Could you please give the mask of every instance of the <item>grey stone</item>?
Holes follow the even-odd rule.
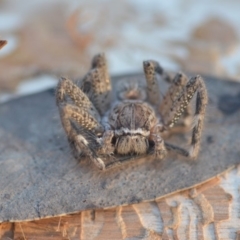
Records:
[[[210,77],[205,77],[206,83],[209,95],[209,103],[207,110],[205,124],[200,153],[198,159],[194,161],[179,159],[175,156],[170,156],[166,159],[161,161],[145,158],[137,159],[132,163],[126,163],[103,172],[99,170],[86,159],[78,161],[73,157],[64,132],[61,125],[57,109],[55,105],[54,90],[47,91],[13,100],[4,104],[0,105],[0,222],[7,221],[23,221],[67,214],[89,209],[109,208],[120,205],[125,205],[159,198],[170,194],[199,184],[231,168],[240,162],[240,84],[236,82],[218,80]],[[182,135],[169,138],[169,142],[183,144],[188,140]],[[132,77],[143,79],[142,75],[127,76]],[[124,77],[117,77],[114,81],[121,81]]]

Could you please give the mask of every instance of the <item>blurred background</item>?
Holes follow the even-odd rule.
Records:
[[[149,0],[123,0],[119,1],[99,0],[78,1],[74,0],[36,0],[28,1],[0,0],[0,39],[7,40],[8,44],[0,52],[0,102],[6,101],[12,97],[36,92],[56,85],[58,77],[62,75],[74,78],[78,78],[84,75],[88,70],[92,56],[99,52],[105,52],[109,63],[109,70],[112,75],[142,71],[142,61],[149,59],[158,60],[163,67],[169,70],[177,71],[181,70],[196,73],[213,75],[223,78],[227,77],[236,80],[240,79],[240,19],[239,15],[240,9],[240,1],[234,0],[215,0],[209,1],[171,0],[167,1]]]

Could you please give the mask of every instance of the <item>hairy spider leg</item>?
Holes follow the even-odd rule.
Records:
[[[84,78],[83,77],[81,88],[86,95],[88,95],[89,98],[96,108],[100,114],[102,116],[103,116],[105,112],[109,109],[111,101],[111,89],[112,91],[111,83],[108,72],[106,60],[104,54],[97,54],[99,55],[95,55],[92,61],[92,65],[90,70]]]
[[[160,100],[160,97],[159,86],[157,78],[157,74],[161,74],[163,73],[163,69],[162,68],[158,63],[158,62],[152,60],[150,61],[144,61],[143,64],[144,71],[147,84],[147,95],[150,102],[151,103],[154,105],[155,105],[159,104]]]
[[[79,109],[83,109],[87,112],[91,114],[97,121],[100,121],[100,116],[98,112],[95,107],[86,95],[72,80],[65,78],[61,78],[59,81],[56,91],[56,102],[58,106],[62,103],[66,102],[70,102],[68,101],[71,100],[73,105],[77,106]]]
[[[166,148],[177,153],[185,156],[189,156],[195,159],[199,151],[200,141],[204,118],[205,113],[205,109],[208,101],[206,88],[204,82],[200,76],[192,78],[188,81],[187,77],[183,74],[179,73],[171,80],[170,75],[166,74],[158,63],[158,62],[150,60],[143,63],[144,67],[144,70],[147,82],[147,91],[150,102],[156,105],[160,97],[158,91],[159,89],[156,74],[162,75],[162,78],[166,81],[171,83],[171,84],[161,103],[159,108],[163,123],[166,129],[172,129],[175,125],[175,132],[181,131],[184,129],[188,128],[190,124],[190,108],[189,104],[192,98],[197,90],[197,95],[194,118],[194,124],[192,132],[191,147],[189,152],[179,147],[166,143]],[[179,122],[180,117],[183,117],[182,127]],[[176,126],[177,122],[178,124],[177,129]]]
[[[175,102],[177,102],[185,87],[188,81],[188,80],[187,76],[182,73],[177,73],[173,79],[171,80],[171,84],[169,88],[163,98],[159,108],[160,114],[164,124],[167,125],[167,124],[173,117],[173,113],[172,108],[174,104],[178,104]],[[182,115],[181,121],[178,121],[175,125],[174,123],[174,128],[171,129],[171,133],[175,133],[184,132],[190,128],[191,124],[191,108],[189,104],[185,109]]]
[[[193,125],[190,150],[188,152],[189,157],[193,159],[197,157],[199,151],[201,135],[203,127],[206,106],[208,101],[207,92],[204,81],[200,76],[196,76],[191,78],[187,83],[170,108],[170,114],[168,118],[163,120],[164,125],[167,129],[173,127],[178,121],[185,111],[192,99],[195,93],[197,92],[196,100],[195,111],[193,119]],[[174,145],[168,144],[168,150],[176,151],[176,152],[181,154],[182,149]],[[182,155],[186,156],[185,155],[184,150]]]
[[[187,77],[181,73],[177,74],[174,78],[169,74],[160,66],[158,62],[153,60],[143,61],[143,66],[147,83],[147,93],[149,101],[154,105],[158,107],[160,102],[161,102],[159,109],[162,118],[165,119],[168,117],[170,109],[173,103],[182,91],[184,87],[188,81]],[[190,107],[187,107],[184,112],[182,121],[177,124],[171,131],[171,134],[185,131],[189,128],[190,124]],[[162,100],[160,100],[159,81],[158,83],[157,74],[166,82],[171,84],[166,94],[164,95]]]
[[[97,156],[97,150],[102,147],[99,142],[98,135],[103,133],[104,130],[102,126],[99,122],[100,117],[98,113],[93,105],[89,99],[70,79],[62,78],[59,82],[56,93],[57,105],[58,105],[63,126],[70,142],[74,147],[78,154],[83,154],[89,157],[92,162],[100,169],[105,169],[105,165],[102,159]],[[74,105],[65,102],[70,99]]]

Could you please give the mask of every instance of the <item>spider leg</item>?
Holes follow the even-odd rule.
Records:
[[[100,122],[100,116],[98,112],[95,107],[86,95],[72,80],[65,78],[61,78],[57,87],[56,92],[56,101],[58,106],[59,106],[67,101],[69,97],[72,102],[75,105],[80,109],[83,109],[89,113],[96,119]]]
[[[161,102],[159,110],[162,118],[166,119],[170,111],[170,107],[171,107],[173,103],[179,96],[182,92],[184,87],[188,81],[187,77],[181,73],[177,74],[174,78],[169,74],[160,66],[158,62],[152,60],[148,61],[144,61],[143,65],[144,67],[145,76],[147,81],[147,93],[149,101],[154,105],[158,105],[160,101],[160,97],[159,86],[157,78],[157,73],[165,81],[172,84],[171,85],[166,94]],[[189,118],[190,120],[190,109],[191,108],[187,107],[183,115],[183,120],[177,124],[173,130],[171,130],[171,133],[176,132],[182,132],[188,129],[190,123]]]
[[[99,53],[101,54],[98,54],[93,57],[92,64],[92,69],[97,68],[101,70],[102,72],[103,78],[104,83],[105,81],[105,89],[108,89],[106,90],[111,91],[111,84],[110,77],[109,77],[107,64],[105,56],[103,53]]]
[[[89,157],[92,162],[100,169],[104,169],[105,165],[101,158],[97,157],[97,151],[100,146],[98,139],[98,135],[102,135],[103,131],[103,128],[99,122],[100,118],[99,114],[87,96],[83,93],[81,89],[70,80],[65,78],[61,78],[57,87],[56,99],[60,114],[61,120],[71,146],[73,146],[74,150],[77,155],[83,154]],[[69,99],[74,105],[69,104]]]
[[[198,154],[200,145],[200,141],[203,125],[205,113],[206,106],[208,101],[207,92],[203,79],[199,75],[190,79],[185,86],[182,91],[175,100],[170,108],[169,115],[165,118],[163,118],[164,125],[168,128],[172,128],[178,121],[180,117],[184,114],[185,109],[187,108],[195,93],[197,92],[196,101],[195,111],[194,116],[193,127],[191,141],[191,147],[189,151],[189,157],[196,158]],[[171,147],[169,144],[169,149],[171,148],[173,151],[175,147]]]
[[[159,86],[156,73],[161,74],[163,73],[163,70],[161,66],[155,61],[152,60],[148,61],[144,61],[143,64],[144,71],[146,80],[147,82],[147,95],[150,102],[151,103],[155,105],[157,105],[160,101],[160,97]]]
[[[99,54],[93,57],[91,68],[87,75],[83,78],[81,89],[82,87],[83,92],[87,94],[89,98],[93,103],[101,115],[105,115],[104,114],[109,108],[111,101],[111,82],[108,73],[106,61],[104,54]]]
[[[173,77],[162,68],[157,61],[152,60],[148,60],[143,62],[143,66],[146,80],[147,80],[147,92],[148,98],[151,103],[155,105],[158,105],[160,101],[160,92],[157,76],[158,75],[165,81],[169,83],[170,83],[173,81]]]
[[[200,146],[201,135],[203,127],[205,114],[206,104],[207,106],[208,98],[207,92],[203,79],[200,77],[198,77],[199,81],[199,86],[197,94],[196,103],[196,107],[194,117],[194,124],[192,133],[191,144],[190,155],[192,158],[196,158],[198,154]]]
[[[189,151],[188,151],[181,147],[165,142],[165,147],[167,150],[167,151],[175,153],[181,155],[185,157],[189,157]]]
[[[59,104],[59,108],[61,120],[71,146],[75,149],[75,154],[79,155],[83,154],[90,158],[90,159],[99,169],[103,170],[105,169],[105,165],[102,159],[98,157],[97,151],[101,147],[98,139],[98,135],[102,135],[103,129],[99,122],[89,113],[85,110],[69,104]]]
[[[188,81],[188,79],[184,74],[180,73],[177,73],[171,82],[171,84],[160,105],[159,110],[164,123],[165,125],[171,118],[172,120],[172,107],[178,100],[183,92],[186,85]],[[184,111],[182,115],[183,119],[180,123],[179,121],[171,131],[172,132],[182,132],[185,130],[187,130],[191,123],[190,124],[191,111],[190,106],[187,106]]]

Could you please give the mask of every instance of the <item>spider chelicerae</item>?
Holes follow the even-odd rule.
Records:
[[[169,151],[193,159],[198,155],[206,107],[208,101],[206,88],[203,79],[199,76],[193,77],[189,79],[183,74],[179,73],[172,77],[155,61],[144,61],[143,66],[147,85],[143,87],[136,81],[121,82],[116,94],[113,99],[111,79],[109,78],[106,60],[104,54],[98,54],[93,58],[90,70],[81,81],[75,81],[65,78],[60,79],[56,92],[56,99],[60,114],[61,120],[70,144],[73,148],[76,157],[84,155],[92,161],[99,169],[104,170],[112,165],[106,165],[104,160],[106,157],[125,156],[130,156],[129,159],[136,159],[132,156],[146,156],[150,155],[157,159],[163,159]],[[164,135],[176,129],[181,129],[188,127],[192,127],[191,142],[188,150],[164,141]],[[170,83],[170,86],[162,98],[160,94],[158,76]],[[196,94],[194,114],[191,114],[190,102]]]

